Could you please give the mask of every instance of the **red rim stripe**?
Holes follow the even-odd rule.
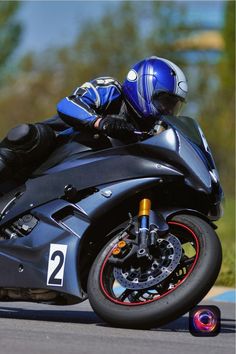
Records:
[[[117,304],[127,306],[133,306],[144,305],[152,302],[157,301],[170,293],[178,288],[192,272],[198,259],[199,255],[199,243],[197,237],[193,231],[188,227],[185,225],[178,222],[169,222],[169,224],[174,225],[176,225],[182,227],[192,234],[196,242],[196,254],[194,262],[189,271],[185,276],[178,284],[175,288],[171,289],[157,298],[143,302],[131,303],[125,303],[120,301],[113,298],[109,295],[104,287],[102,279],[103,275],[103,272],[108,259],[110,257],[112,250],[108,254],[105,259],[102,265],[100,273],[100,285],[103,292],[109,300]]]

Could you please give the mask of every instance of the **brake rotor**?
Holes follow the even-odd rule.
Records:
[[[158,239],[159,249],[161,256],[156,259],[154,258],[150,263],[149,269],[144,272],[141,268],[137,269],[131,268],[128,270],[124,270],[119,267],[114,267],[113,272],[114,276],[121,286],[127,289],[137,290],[144,289],[157,285],[165,279],[175,270],[179,263],[182,255],[182,247],[181,243],[178,238],[170,234],[167,238],[163,239]]]

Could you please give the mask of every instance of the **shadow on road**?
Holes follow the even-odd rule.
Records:
[[[0,307],[0,318],[25,319],[29,320],[42,321],[62,322],[88,324],[94,324],[98,326],[107,327],[111,327],[110,325],[103,322],[94,312],[90,311],[79,311],[57,310],[59,311],[51,310],[33,310],[20,308],[8,307]],[[188,316],[182,316],[176,320],[171,322],[167,325],[152,329],[151,331],[178,332],[189,332],[189,323]],[[221,333],[236,333],[235,328],[234,319],[222,318],[221,321]]]
[[[157,328],[153,328],[148,331],[168,332],[181,332],[181,333],[185,332],[189,333],[189,321],[188,317],[184,316],[182,316],[176,320],[169,323],[163,326]],[[221,333],[236,333],[235,326],[236,325],[233,324],[225,323],[229,321],[234,322],[236,321],[232,319],[223,319],[225,318],[221,319]],[[100,323],[102,324],[97,324],[98,326],[111,327],[110,325],[105,323]]]
[[[94,312],[90,311],[72,311],[64,310],[66,311],[38,310],[29,310],[21,308],[5,307],[0,307],[0,318],[6,318],[23,319],[41,321],[65,322],[73,323],[94,324],[101,323],[102,321]]]
[[[189,318],[187,317],[180,317],[180,318],[166,325],[161,327],[162,328],[152,329],[155,331],[163,331],[167,332],[171,331],[178,332],[189,332]],[[231,324],[236,321],[233,319],[231,319],[221,318],[221,333],[236,333],[235,328],[235,323]],[[232,322],[230,323],[227,322]]]

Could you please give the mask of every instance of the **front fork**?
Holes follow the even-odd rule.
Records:
[[[139,227],[138,232],[138,242],[140,250],[145,249],[143,250],[147,249],[148,245],[149,237],[149,218],[151,207],[151,203],[150,199],[141,199],[139,206],[138,223]]]
[[[148,248],[151,246],[155,246],[157,242],[158,237],[168,233],[169,229],[168,225],[161,214],[156,211],[155,212],[151,210],[151,200],[146,198],[145,198],[140,201],[139,207],[138,222],[139,227],[138,232],[138,239],[139,249],[138,253],[141,255],[142,254],[148,253]]]
[[[117,245],[113,248],[112,253],[113,258],[110,259],[110,261],[116,264],[122,264],[126,260],[134,255],[142,261],[142,263],[149,262],[153,258],[150,252],[153,247],[157,246],[159,238],[165,235],[169,232],[169,227],[166,221],[161,213],[156,210],[151,210],[151,200],[146,198],[145,198],[140,201],[139,207],[138,220],[138,233],[137,242],[131,242],[132,246],[130,249],[126,239],[123,239],[122,234]],[[132,225],[132,221],[128,226],[128,229]],[[122,260],[118,259],[122,257]]]

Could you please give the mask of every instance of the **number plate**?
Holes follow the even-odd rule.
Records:
[[[47,281],[47,285],[58,286],[62,287],[63,286],[64,274],[64,270],[66,257],[67,249],[68,245],[56,244],[50,244],[49,258],[48,262]]]

